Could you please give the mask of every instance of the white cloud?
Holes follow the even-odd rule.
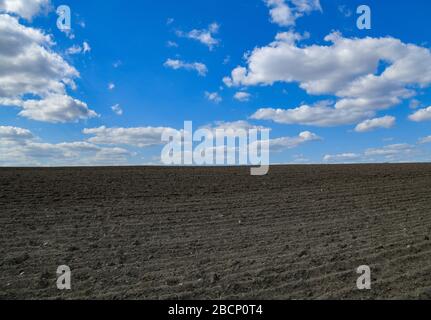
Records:
[[[273,151],[280,151],[286,149],[292,149],[297,147],[302,144],[313,141],[317,141],[322,140],[322,138],[315,134],[311,132],[307,131],[303,132],[302,132],[296,137],[284,137],[272,139],[269,142],[270,150]]]
[[[66,50],[66,53],[70,55],[82,54],[86,54],[86,53],[91,51],[91,48],[88,42],[83,42],[83,44],[82,46],[78,45],[74,45]]]
[[[399,156],[403,154],[410,154],[414,149],[414,147],[408,144],[393,144],[380,148],[371,148],[366,150],[364,154],[366,155],[364,156],[385,156],[388,158],[396,156]]]
[[[322,13],[322,8],[320,2],[320,0],[292,0],[290,1],[294,4],[296,11],[297,11],[301,13],[310,13],[313,11],[321,11]]]
[[[20,105],[23,109],[19,114],[20,115],[33,120],[56,123],[74,122],[83,119],[93,118],[98,116],[97,113],[89,109],[86,103],[66,95],[58,94],[52,94],[41,100],[28,100],[22,101]]]
[[[0,12],[4,11],[5,12],[15,14],[27,20],[32,20],[33,17],[39,14],[44,11],[47,12],[50,8],[50,0],[0,0]]]
[[[214,38],[214,35],[218,33],[220,26],[216,23],[211,23],[207,29],[193,29],[193,30],[189,32],[177,31],[177,36],[192,39],[198,41],[203,44],[205,45],[211,50],[221,42],[219,40]]]
[[[35,165],[77,165],[118,164],[125,163],[128,157],[132,155],[129,151],[116,147],[103,147],[84,141],[55,143],[57,144],[43,142],[32,134],[29,130],[21,128],[2,126],[0,129],[0,166]]]
[[[112,106],[111,109],[114,113],[120,116],[123,114],[123,111],[120,105],[118,104],[116,104]]]
[[[44,34],[41,30],[28,27],[21,25],[16,18],[6,15],[0,15],[0,97],[16,97],[26,93],[32,93],[38,95],[44,95],[51,92],[60,92],[64,90],[66,81],[69,85],[79,74],[76,69],[71,66],[60,56],[53,52],[48,48],[53,45],[53,41],[50,36]]]
[[[166,42],[167,47],[172,48],[176,48],[180,46],[175,42],[173,41],[167,41],[167,44]]]
[[[425,108],[417,111],[408,117],[412,121],[418,122],[429,121],[431,120],[431,106],[426,108]]]
[[[348,109],[335,109],[329,106],[329,102],[324,102],[311,106],[303,105],[297,108],[289,109],[283,109],[263,108],[256,111],[251,117],[251,119],[260,120],[270,120],[282,124],[297,124],[322,127],[335,126],[354,123],[365,116],[372,116],[373,112],[365,112],[359,109],[350,110]]]
[[[307,39],[311,36],[310,35],[307,31],[303,34],[298,33],[290,31],[286,31],[288,32],[280,32],[276,34],[275,38],[276,42],[280,42],[287,43],[294,45],[297,42],[302,40]]]
[[[284,0],[266,0],[266,3],[270,10],[271,21],[276,24],[280,26],[290,26],[295,25],[296,18],[292,10],[287,4]]]
[[[421,102],[420,101],[416,99],[412,99],[409,103],[409,108],[412,109],[416,109],[421,106]]]
[[[168,59],[164,64],[165,67],[170,68],[175,70],[182,69],[189,70],[193,70],[197,72],[200,76],[206,76],[208,70],[205,64],[197,62],[189,63],[176,59]]]
[[[400,40],[389,37],[383,38],[344,38],[338,33],[333,33],[324,39],[333,45],[324,45],[299,46],[295,43],[300,36],[291,32],[278,38],[268,46],[254,49],[247,59],[247,66],[234,68],[230,77],[223,79],[227,86],[271,85],[276,82],[296,83],[310,95],[333,95],[337,99],[333,105],[319,104],[312,106],[306,105],[289,110],[277,109],[261,109],[258,115],[267,117],[281,115],[285,123],[298,123],[327,126],[356,123],[375,116],[376,112],[397,105],[416,94],[415,88],[429,86],[431,82],[431,53],[429,49],[410,44],[404,44]],[[379,67],[382,61],[388,62],[388,67],[379,75]]]
[[[283,0],[263,0],[270,9],[271,22],[283,27],[293,26],[298,18],[303,16],[304,13],[309,13],[313,11],[322,11],[321,5],[319,0],[289,0],[291,1]],[[291,3],[291,6],[288,4]]]
[[[95,112],[88,109],[85,103],[70,97],[66,91],[67,86],[73,89],[76,87],[74,79],[79,77],[79,72],[59,55],[51,50],[54,43],[51,37],[40,30],[22,25],[17,19],[6,14],[0,14],[0,106],[15,106],[23,108],[19,115],[40,121],[59,122],[74,121],[95,116]]]
[[[387,128],[385,129],[391,128],[395,125],[396,121],[396,118],[391,116],[384,116],[386,117],[377,118],[369,120],[366,120],[357,125],[355,129],[356,132],[367,132],[380,128]]]
[[[115,85],[115,84],[111,82],[111,83],[108,84],[108,89],[110,90],[114,90],[116,86]]]
[[[108,128],[103,126],[98,128],[89,128],[82,130],[85,135],[94,135],[88,139],[89,142],[97,144],[112,145],[127,145],[132,146],[145,147],[164,144],[161,139],[164,131],[170,132],[174,135],[180,132],[172,128],[160,127],[146,127],[124,128]]]
[[[290,162],[290,164],[303,164],[310,163],[310,159],[306,157],[302,154],[297,154],[292,156],[293,160],[293,161]]]
[[[208,131],[207,139],[224,139],[225,137],[232,138],[236,138],[243,135],[247,136],[247,133],[251,130],[258,130],[268,129],[261,126],[257,126],[243,120],[238,121],[227,122],[223,121],[217,121],[211,124],[206,125],[199,128],[200,129],[204,129]],[[228,147],[226,146],[217,147],[228,152]],[[229,149],[231,151],[240,151],[237,146],[232,149]],[[218,148],[212,148],[208,152],[216,151]],[[248,145],[248,141],[244,142],[249,146]]]
[[[431,136],[426,136],[428,137],[424,137],[419,140],[420,145],[421,144],[424,144],[431,143]]]
[[[355,161],[361,158],[361,156],[360,154],[352,153],[344,153],[340,154],[330,155],[325,155],[324,157],[324,161],[327,162],[345,163],[349,163],[350,162]]]
[[[202,127],[199,129],[207,129],[211,136],[207,139],[214,138],[219,138],[232,137],[236,138],[244,133],[245,135],[252,130],[256,130],[260,131],[265,129],[271,131],[271,129],[251,124],[249,122],[241,120],[241,121],[226,122],[220,121]],[[314,141],[319,141],[323,139],[312,132],[306,131],[301,133],[295,137],[281,137],[268,140],[269,150],[271,152],[279,152],[284,150],[293,149],[303,144]],[[254,144],[260,146],[262,141],[258,140],[253,142],[249,145],[246,143],[248,147]],[[229,151],[241,151],[237,144],[234,149],[229,149]],[[217,148],[206,149],[206,152],[212,152],[217,150]],[[227,146],[221,146],[225,151],[228,151]]]
[[[68,48],[66,51],[67,54],[71,55],[80,54],[82,51],[82,47],[78,45],[73,45],[73,46]]]
[[[240,91],[240,92],[235,93],[234,98],[235,99],[241,102],[246,102],[250,100],[251,94],[249,93]]]
[[[256,129],[260,130],[261,129],[265,129],[264,127],[260,126],[253,125],[248,122],[243,120],[228,122],[222,121],[217,121],[212,124],[206,125],[207,126],[202,126],[201,128],[210,130],[214,133],[218,130],[222,130],[226,131],[233,130],[233,131],[238,130],[247,130]]]
[[[351,9],[348,6],[344,5],[340,5],[338,6],[338,10],[343,16],[347,17],[351,17],[353,13]]]
[[[7,142],[9,141],[14,142],[18,142],[27,141],[33,139],[34,137],[32,133],[29,130],[16,127],[6,126],[0,126],[0,139],[1,143]]]
[[[91,51],[91,47],[90,47],[89,43],[84,41],[83,44],[83,52],[84,54]]]
[[[115,62],[114,61],[113,66],[114,68],[118,68],[124,63],[120,60],[119,60]]]
[[[205,96],[208,100],[213,102],[217,104],[221,102],[222,100],[221,96],[216,92],[205,92]]]
[[[326,162],[337,163],[362,163],[364,162],[371,163],[394,162],[392,163],[403,162],[410,162],[415,160],[420,153],[420,151],[416,146],[403,143],[398,144],[393,144],[377,148],[370,148],[361,153],[344,153],[332,155],[327,155],[322,159]]]

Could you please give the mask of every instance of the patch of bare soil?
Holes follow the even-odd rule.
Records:
[[[404,165],[312,166],[273,166],[266,177],[250,176],[248,168],[70,168],[46,169],[0,169],[0,298],[129,299],[356,299],[431,298],[431,165]],[[68,265],[72,270],[72,290],[66,292],[56,289],[56,270],[59,265]],[[358,291],[356,267],[370,265],[372,272],[372,290]]]

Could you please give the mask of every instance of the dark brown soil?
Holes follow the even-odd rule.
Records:
[[[74,168],[42,169],[0,169],[0,298],[137,299],[316,299],[340,298],[345,299],[431,298],[431,165],[404,165],[318,166],[273,166],[266,177],[252,177],[247,168]],[[356,268],[362,265],[371,266],[373,283],[371,291],[359,291],[356,287]],[[66,292],[56,289],[56,270],[59,265],[68,265],[72,270],[72,290]]]

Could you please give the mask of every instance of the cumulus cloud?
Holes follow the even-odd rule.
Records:
[[[26,100],[16,104],[17,105],[22,107],[24,109],[18,114],[27,118],[39,121],[54,123],[58,123],[75,122],[82,119],[97,117],[97,113],[89,109],[86,103],[66,95],[58,94],[52,94],[41,100]]]
[[[420,101],[416,99],[412,99],[409,103],[409,108],[412,109],[416,109],[421,106],[421,102]]]
[[[215,49],[213,48],[218,45],[220,41],[218,39],[214,38],[214,35],[218,33],[220,27],[217,23],[213,23],[209,25],[207,29],[194,29],[189,32],[177,31],[177,36],[192,39],[198,41],[206,46],[211,50]]]
[[[206,129],[210,131],[214,134],[215,134],[217,130],[227,131],[231,131],[244,130],[246,131],[254,129],[258,130],[267,129],[269,129],[262,126],[259,126],[251,124],[247,121],[241,120],[237,121],[230,121],[232,122],[224,121],[217,121],[211,124],[210,124],[200,127],[200,129]]]
[[[410,98],[416,94],[415,88],[429,86],[431,82],[431,53],[429,49],[411,44],[406,44],[392,37],[378,38],[348,39],[336,32],[329,35],[324,39],[332,45],[298,46],[297,42],[300,35],[290,32],[278,38],[268,46],[254,49],[247,59],[247,67],[239,66],[232,71],[231,76],[224,79],[226,86],[272,85],[277,82],[296,83],[310,95],[333,95],[337,100],[331,105],[318,103],[314,106],[306,105],[291,109],[261,109],[256,116],[264,117],[281,116],[272,120],[279,122],[308,124],[326,126],[356,123],[375,116],[377,111],[386,109],[401,103],[405,99]],[[389,65],[379,74],[379,68],[383,62]]]
[[[220,138],[222,139],[226,137],[236,138],[240,135],[246,135],[251,130],[262,130],[267,128],[261,126],[257,126],[249,123],[248,121],[241,120],[239,121],[230,121],[232,122],[224,121],[217,121],[213,123],[202,126],[198,129],[207,131],[206,138],[209,139],[215,139]]]
[[[229,122],[223,121],[217,121],[211,124],[206,125],[199,128],[201,130],[206,130],[205,138],[209,140],[215,139],[223,142],[225,138],[239,140],[235,145],[229,145],[225,144],[217,147],[205,148],[205,153],[210,153],[220,151],[226,152],[228,162],[232,163],[233,159],[232,158],[233,154],[239,152],[240,156],[246,156],[245,152],[248,150],[250,142],[247,137],[251,130],[255,130],[257,132],[268,128],[251,124],[247,121],[242,120],[238,121],[233,121]],[[253,143],[259,143],[257,140]]]
[[[186,62],[176,59],[168,59],[164,64],[165,67],[170,68],[176,70],[182,69],[195,71],[201,76],[206,76],[208,70],[205,64],[197,62],[190,63]]]
[[[32,20],[33,17],[36,16],[42,12],[47,12],[50,8],[50,0],[0,0],[0,12],[5,12],[17,15],[27,20]]]
[[[279,25],[280,26],[291,26],[295,24],[296,19],[292,9],[290,8],[284,0],[265,0],[266,4],[270,9],[271,22]]]
[[[265,127],[252,124],[247,121],[242,120],[230,122],[218,121],[213,124],[211,124],[200,128],[208,129],[212,134],[215,138],[217,135],[217,130],[222,130],[219,132],[229,136],[229,131],[233,137],[237,131],[242,130],[246,131],[253,130],[262,130],[266,129],[271,131],[271,129]],[[295,137],[283,137],[271,139],[269,140],[269,144],[272,151],[277,151],[285,149],[291,149],[296,147],[304,143],[314,141],[318,141],[323,139],[317,135],[313,133],[308,131],[304,131]]]
[[[73,45],[73,46],[68,48],[66,51],[67,54],[69,55],[73,55],[80,54],[82,51],[82,47],[78,45]]]
[[[402,154],[409,154],[413,152],[414,148],[414,146],[407,144],[394,144],[379,148],[371,148],[366,150],[364,154],[366,155],[364,156],[385,156],[389,158],[396,156],[400,156]]]
[[[124,128],[108,128],[103,126],[98,128],[87,128],[83,130],[84,134],[93,136],[88,139],[89,142],[97,144],[108,145],[125,145],[141,147],[146,147],[165,144],[162,141],[162,134],[165,132],[171,132],[173,136],[180,132],[172,128],[164,127],[146,127]]]
[[[352,153],[340,153],[342,154],[329,155],[325,155],[324,157],[324,161],[327,162],[345,163],[349,163],[350,162],[355,161],[361,158],[361,156],[360,154]]]
[[[292,149],[298,147],[298,146],[308,142],[322,140],[322,138],[315,134],[311,132],[307,131],[303,132],[302,132],[296,137],[284,137],[272,139],[269,142],[270,150],[273,151],[280,151],[286,149]]]
[[[59,55],[51,50],[54,43],[51,36],[44,34],[41,30],[25,26],[19,23],[17,18],[4,14],[0,14],[0,106],[14,106],[22,108],[20,115],[34,120],[53,122],[66,122],[93,117],[97,114],[88,108],[86,104],[69,96],[66,91],[67,87],[74,89],[76,87],[74,79],[79,77],[79,72]]]
[[[220,152],[224,153],[228,163],[235,163],[235,156],[247,158],[247,152],[250,148],[259,150],[262,146],[262,143],[269,147],[269,152],[279,152],[286,150],[293,149],[301,145],[309,142],[322,140],[316,134],[306,131],[301,133],[295,137],[282,137],[266,140],[263,136],[259,139],[252,138],[255,133],[262,133],[264,129],[270,131],[272,129],[252,124],[247,121],[238,121],[226,122],[220,121],[198,128],[203,131],[206,140],[225,141],[224,145],[218,146],[208,146],[203,149],[205,154],[219,153]]]
[[[97,128],[88,128],[83,130],[83,134],[91,136],[85,141],[93,145],[104,145],[130,147],[138,147],[143,148],[152,146],[165,145],[167,141],[162,141],[162,135],[166,134],[170,136],[179,138],[184,137],[187,132],[182,129],[178,130],[167,127],[146,127],[124,128],[108,128],[104,126]],[[206,140],[213,141],[217,139],[234,138],[235,144],[231,145],[225,143],[223,146],[217,147],[213,144],[204,148],[203,152],[216,152],[220,147],[224,152],[231,151],[229,152],[247,151],[248,148],[243,149],[244,145],[248,147],[255,143],[259,144],[262,142],[247,139],[250,130],[260,131],[265,129],[270,130],[270,129],[252,124],[245,120],[228,122],[218,121],[198,128],[200,134],[203,134]],[[313,133],[306,131],[295,137],[282,137],[268,140],[268,142],[271,152],[278,152],[283,150],[292,149],[309,142],[321,140],[321,138]],[[187,133],[193,134],[191,131]],[[243,142],[240,143],[238,139]]]
[[[120,116],[123,114],[123,111],[120,105],[118,104],[116,104],[112,106],[111,109],[114,113]]]
[[[360,153],[344,153],[331,155],[327,155],[323,157],[324,162],[337,163],[351,163],[366,162],[370,163],[393,162],[408,162],[415,158],[421,153],[416,146],[403,143],[399,144],[393,144],[377,148],[370,148]]]
[[[85,54],[91,51],[91,48],[88,42],[83,42],[82,46],[78,45],[74,45],[66,50],[66,53],[70,55],[83,54]]]
[[[208,100],[213,102],[217,104],[221,102],[222,100],[222,99],[218,92],[205,92],[205,96]]]
[[[431,106],[426,108],[425,108],[417,111],[408,117],[412,121],[418,122],[429,121],[431,120]]]
[[[132,155],[128,150],[116,147],[103,147],[84,141],[55,143],[48,143],[42,141],[27,129],[7,126],[0,126],[0,166],[35,165],[71,165],[120,164],[125,163],[128,157]]]
[[[384,128],[386,129],[391,128],[395,125],[396,121],[396,118],[391,116],[386,116],[384,117],[367,120],[364,121],[357,125],[355,129],[356,132],[367,132],[372,131],[379,128]]]
[[[295,7],[295,10],[299,12],[300,13],[309,13],[313,11],[322,11],[322,6],[321,8],[320,0],[291,0],[291,1]]]
[[[234,99],[235,99],[241,102],[246,102],[250,100],[251,94],[246,92],[241,91],[236,93],[235,92]]]
[[[167,44],[166,42],[167,47],[172,48],[176,48],[180,46],[175,42],[173,41],[167,41]]]
[[[0,140],[2,143],[7,142],[16,142],[18,143],[27,141],[31,140],[35,137],[33,135],[29,130],[16,127],[6,126],[0,126]]]
[[[49,35],[45,35],[41,30],[28,27],[21,25],[16,18],[6,15],[0,15],[0,64],[1,68],[0,77],[0,97],[16,97],[28,93],[39,95],[45,95],[54,92],[59,92],[64,91],[65,85],[73,83],[73,79],[79,76],[78,71],[67,63],[61,56],[51,51],[49,47],[53,45],[53,41]]]
[[[419,140],[420,145],[421,144],[424,144],[431,143],[431,136],[426,136],[428,137],[424,137]]]
[[[319,0],[264,0],[267,6],[270,10],[271,22],[280,26],[285,27],[291,26],[295,25],[297,19],[307,13],[307,14],[313,11],[322,11],[321,5]]]
[[[354,123],[365,116],[373,116],[373,111],[366,112],[360,109],[355,109],[351,110],[347,109],[336,110],[328,104],[330,103],[325,101],[311,106],[307,105],[303,105],[297,108],[287,109],[262,108],[256,111],[251,117],[251,119],[260,120],[270,120],[282,124],[299,124],[304,125],[325,127],[332,126],[343,125],[347,123]]]

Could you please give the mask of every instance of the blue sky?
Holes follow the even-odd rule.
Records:
[[[8,39],[5,28],[0,28],[0,87],[0,115],[0,165],[158,164],[162,145],[157,142],[160,128],[182,129],[184,121],[191,120],[196,128],[203,126],[217,127],[221,122],[239,126],[263,126],[271,129],[271,139],[281,138],[281,147],[271,153],[271,163],[396,162],[430,160],[431,122],[431,68],[429,16],[431,5],[427,0],[397,1],[298,0],[172,1],[111,1],[30,0],[21,7],[8,4],[11,0],[1,1],[3,25],[10,27]],[[66,34],[56,27],[57,16],[54,9],[60,5],[69,5],[72,13],[72,31]],[[358,30],[356,8],[363,3],[371,7],[372,30]],[[30,35],[34,31],[51,37],[51,45]],[[6,48],[12,44],[18,49],[11,53]],[[242,76],[233,76],[233,70],[243,71]],[[19,66],[8,68],[15,60]],[[58,102],[62,96],[69,103]],[[70,71],[67,67],[75,69],[79,76]],[[35,46],[42,48],[34,55]],[[48,52],[48,59],[40,50]]]

